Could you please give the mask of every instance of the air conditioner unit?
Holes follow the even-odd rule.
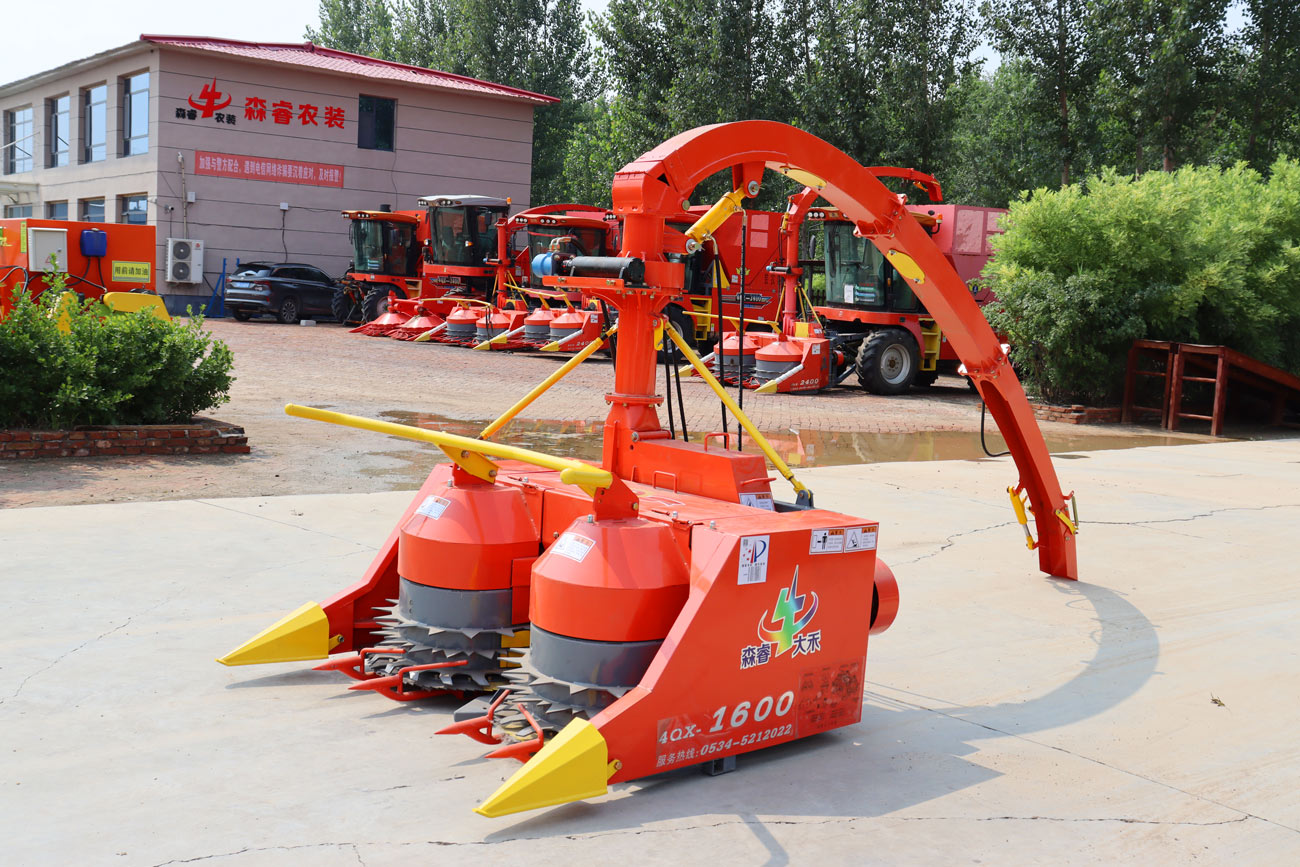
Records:
[[[167,238],[166,277],[167,282],[194,284],[203,282],[204,243],[200,240],[176,238]]]

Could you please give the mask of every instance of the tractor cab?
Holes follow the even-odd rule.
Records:
[[[403,278],[419,278],[420,239],[416,235],[422,216],[417,212],[400,212],[364,210],[351,210],[342,212],[351,222],[349,233],[352,251],[352,266],[349,273],[357,275],[379,275]]]
[[[826,280],[823,302],[832,308],[911,313],[925,313],[924,308],[914,293],[870,240],[857,235],[855,225],[834,211],[820,210],[810,212],[807,219],[811,221],[821,221]]]
[[[386,310],[389,297],[412,298],[419,295],[421,287],[420,250],[427,233],[423,211],[394,211],[385,208],[377,210],[343,210],[341,215],[349,221],[349,238],[352,260],[347,273],[335,286],[331,307],[335,319],[343,323],[367,322],[376,318]]]
[[[856,349],[855,369],[860,386],[877,394],[901,394],[916,385],[932,385],[941,371],[956,372],[958,359],[937,324],[908,283],[869,239],[858,236],[854,223],[834,208],[813,208],[805,216],[812,235],[805,246],[809,256],[802,262],[808,275],[820,265],[825,275],[824,285],[807,291],[815,312],[827,330],[835,333],[846,349]],[[975,286],[976,277],[991,254],[988,237],[999,231],[998,220],[1005,210],[953,205],[907,205],[907,209],[969,285]],[[972,287],[979,304],[989,301],[988,295]]]
[[[426,209],[430,235],[426,248],[424,270],[430,281],[445,292],[473,294],[484,298],[494,282],[495,274],[493,264],[498,252],[497,223],[508,216],[511,203],[509,199],[477,195],[458,196],[428,196],[419,199],[419,204]]]

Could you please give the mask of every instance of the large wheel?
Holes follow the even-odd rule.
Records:
[[[293,297],[288,297],[283,300],[277,313],[277,317],[278,321],[284,324],[296,324],[300,319],[300,311],[297,300]]]
[[[682,307],[674,304],[668,305],[665,312],[670,323],[676,326],[688,346],[695,350],[697,349],[694,320]]]
[[[245,322],[250,320],[252,316],[251,312],[245,309],[232,309],[231,314],[238,321]]]
[[[400,297],[405,297],[404,293],[399,290],[395,290],[390,284],[382,284],[371,289],[367,292],[362,302],[362,313],[364,321],[370,322],[387,312],[389,292],[395,292]]]
[[[914,384],[917,387],[927,387],[931,386],[937,381],[939,374],[939,370],[932,370],[930,371],[918,371]]]
[[[690,316],[679,305],[671,304],[665,308],[665,314],[670,324],[676,327],[688,346],[697,351],[694,325]],[[658,364],[663,364],[669,357],[670,338],[665,335],[663,347],[657,353],[656,359]],[[685,361],[679,354],[679,361]]]
[[[362,321],[362,302],[356,295],[349,293],[344,286],[336,286],[331,299],[331,312],[334,320],[345,325],[358,324]]]
[[[919,355],[916,343],[909,333],[901,329],[889,328],[875,331],[861,344],[857,358],[855,369],[860,386],[871,393],[886,395],[898,395],[908,391],[916,379],[919,363]]]

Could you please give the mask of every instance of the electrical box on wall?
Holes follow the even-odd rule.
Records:
[[[28,235],[27,243],[29,270],[50,273],[57,271],[66,271],[68,267],[67,238],[67,230],[61,228],[31,227],[27,229]],[[51,254],[55,257],[56,266],[52,268],[50,264]]]
[[[167,238],[166,281],[173,283],[183,283],[190,284],[201,283],[203,279],[203,259],[204,241],[192,239]]]

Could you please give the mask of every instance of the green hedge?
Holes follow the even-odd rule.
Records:
[[[112,314],[96,300],[67,304],[70,332],[65,334],[58,327],[60,292],[48,291],[35,301],[25,291],[17,294],[13,311],[0,325],[0,428],[68,429],[80,425],[155,424],[184,422],[196,414],[228,402],[233,358],[230,349],[202,329],[202,315],[192,315],[186,323],[161,321],[146,311],[128,315]]]
[[[1211,167],[1184,168],[1172,173],[1149,173],[1135,180],[1110,171],[1058,191],[1038,190],[1011,204],[1006,233],[993,241],[997,252],[983,274],[999,298],[986,310],[993,325],[1010,340],[1013,361],[1030,389],[1052,402],[1112,403],[1121,395],[1127,350],[1137,338],[1226,345],[1285,369],[1300,372],[1300,163],[1283,158],[1274,164],[1268,179],[1241,164],[1225,170]]]

